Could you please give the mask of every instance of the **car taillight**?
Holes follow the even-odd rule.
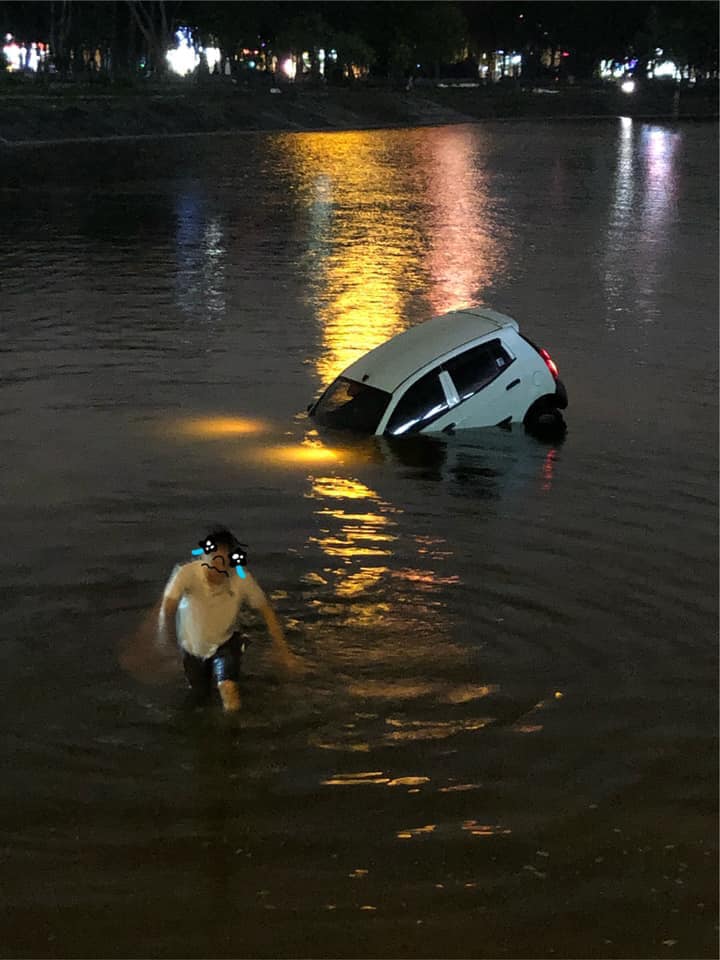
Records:
[[[549,354],[545,349],[540,348],[539,352],[544,361],[551,373],[553,377],[557,380],[559,376],[559,372],[557,366]]]

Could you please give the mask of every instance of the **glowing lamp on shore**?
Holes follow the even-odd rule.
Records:
[[[622,83],[620,88],[624,94],[632,94],[635,90],[635,81],[628,79]]]
[[[676,65],[673,61],[667,60],[658,64],[654,67],[653,74],[655,78],[666,77],[671,77],[675,78],[678,72]]]
[[[6,34],[6,42],[3,48],[3,53],[7,59],[7,71],[20,70],[22,63],[22,55],[20,47],[14,40],[11,34]]]
[[[188,33],[186,29],[181,28],[176,32],[175,37],[177,42],[177,46],[167,52],[166,57],[169,67],[173,72],[181,76],[185,76],[191,73],[199,63],[199,57],[192,44]]]

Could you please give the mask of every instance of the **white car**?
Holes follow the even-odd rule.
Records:
[[[451,433],[458,429],[494,426],[509,428],[512,423],[522,423],[530,432],[555,434],[566,429],[560,410],[567,406],[567,394],[551,356],[520,334],[516,320],[488,308],[473,307],[437,316],[394,337],[362,356],[333,381],[307,412],[322,426],[370,434],[396,436],[444,432]]]

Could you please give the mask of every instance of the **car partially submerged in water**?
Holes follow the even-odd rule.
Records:
[[[487,308],[473,307],[434,317],[386,341],[347,367],[308,409],[309,414],[322,426],[368,434],[396,436],[436,433],[491,426],[510,428],[513,423],[523,424],[530,433],[556,435],[566,429],[561,412],[567,405],[567,394],[551,356],[522,335],[515,319]]]

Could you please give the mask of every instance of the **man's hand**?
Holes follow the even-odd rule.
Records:
[[[146,615],[135,631],[121,640],[118,652],[118,659],[121,667],[142,683],[154,684],[177,678],[181,673],[181,664],[176,646],[158,637],[158,619],[160,606],[156,605],[150,613]]]
[[[291,652],[287,645],[281,625],[272,607],[267,603],[261,608],[260,612],[265,620],[272,642],[272,647],[270,655],[276,669],[289,676],[299,677],[305,674],[308,668],[302,659]]]
[[[304,676],[308,671],[308,667],[302,658],[292,653],[285,646],[281,647],[273,646],[270,655],[276,669],[290,677],[298,678]]]

